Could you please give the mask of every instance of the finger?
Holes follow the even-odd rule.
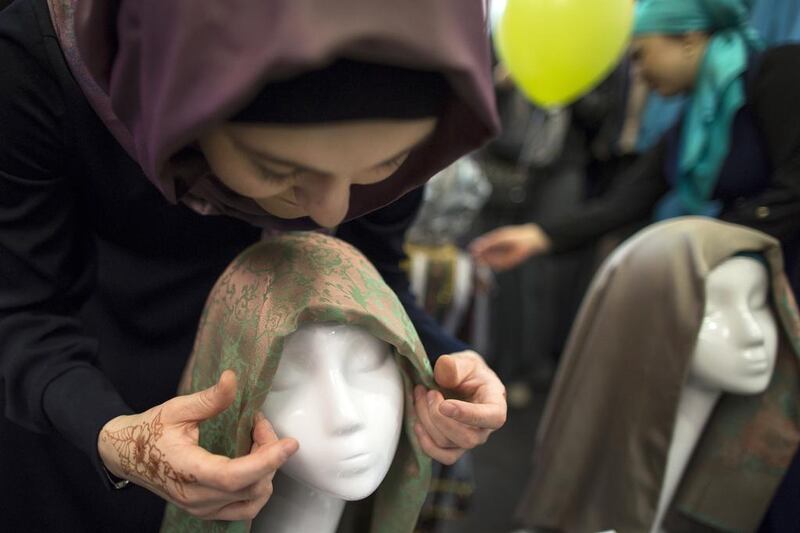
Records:
[[[181,498],[175,498],[173,494],[172,500],[178,505],[190,512],[199,516],[205,516],[214,513],[224,506],[234,502],[253,499],[256,493],[254,484],[241,490],[232,492],[221,490],[217,488],[198,485],[194,485],[187,490],[185,496]],[[271,478],[269,478],[264,481],[271,482]]]
[[[237,381],[235,373],[229,369],[222,373],[217,384],[204,390],[188,395],[180,396],[169,401],[164,405],[170,408],[165,410],[165,423],[170,422],[174,423],[185,422],[199,422],[213,417],[227,409],[233,402],[236,395]]]
[[[254,416],[254,426],[252,434],[254,447],[253,451],[259,447],[266,445],[279,440],[271,424],[259,410]]]
[[[481,403],[492,403],[505,406],[505,387],[499,378],[480,355],[470,350],[444,355],[438,358],[434,370],[434,380],[441,388],[452,392],[463,399],[475,401],[477,394],[481,396]]]
[[[250,500],[240,501],[229,504],[222,508],[213,515],[205,518],[209,519],[229,521],[246,520],[253,520],[267,502],[268,499]]]
[[[487,260],[495,256],[501,257],[509,252],[512,248],[511,243],[502,240],[494,239],[474,243],[470,250],[471,254],[476,258],[482,260]]]
[[[502,404],[490,403],[471,403],[458,400],[449,399],[442,402],[437,411],[442,415],[466,425],[474,428],[496,430],[502,427],[506,420],[507,410],[504,400]]]
[[[205,485],[229,492],[236,492],[271,475],[283,465],[298,449],[298,442],[293,439],[283,439],[261,447],[253,453],[232,459],[222,456],[213,455],[209,453],[203,462],[198,465],[198,479]]]
[[[445,449],[437,446],[433,440],[420,423],[416,423],[414,427],[415,433],[422,449],[429,457],[445,465],[452,465],[462,456],[465,450],[461,449],[455,449],[451,448]]]
[[[484,264],[489,266],[494,272],[502,273],[512,269],[524,261],[524,257],[513,256],[510,252],[498,253],[485,254],[485,256],[479,260]]]
[[[487,233],[473,240],[469,246],[469,250],[473,253],[481,254],[492,247],[502,242],[506,239],[507,229],[505,228],[498,228]]]
[[[428,394],[431,399],[429,406],[429,412],[432,423],[447,440],[455,444],[456,448],[471,449],[486,442],[491,430],[469,426],[444,415],[440,411],[444,398],[439,391],[430,391]]]
[[[426,388],[418,386],[415,390],[415,403],[416,411],[419,423],[423,426],[427,433],[438,446],[442,448],[451,448],[456,447],[455,443],[446,438],[436,426],[431,419],[430,408],[428,402]]]
[[[436,383],[441,387],[449,390],[458,391],[459,387],[471,376],[475,369],[477,361],[473,358],[465,355],[462,353],[442,355],[438,358],[435,364],[434,371],[434,378]]]

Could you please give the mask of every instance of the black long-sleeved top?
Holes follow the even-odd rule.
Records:
[[[3,415],[0,419],[0,529],[35,531],[47,529],[62,531],[104,529],[146,531],[156,527],[162,503],[137,487],[121,496],[106,491],[99,480],[100,464],[96,449],[98,431],[110,418],[150,408],[173,396],[191,346],[205,298],[219,274],[238,253],[261,237],[259,229],[227,217],[204,217],[181,205],[170,205],[150,183],[94,113],[67,68],[52,27],[45,0],[19,0],[0,13],[0,406]],[[418,189],[389,206],[339,227],[338,236],[352,243],[370,259],[402,300],[431,358],[466,348],[443,332],[414,302],[405,274],[399,269],[404,234],[423,196]],[[74,454],[65,441],[76,445],[85,455]],[[46,503],[29,494],[50,494]]]
[[[800,280],[800,97],[800,45],[786,45],[767,50],[752,59],[745,75],[746,103],[735,116],[731,134],[730,152],[723,164],[713,197],[723,203],[721,219],[763,231],[779,239],[787,256],[787,266],[796,291]],[[658,145],[641,157],[604,196],[590,201],[575,213],[566,213],[550,220],[537,221],[551,239],[556,252],[569,250],[589,243],[605,233],[651,216],[658,201],[674,183],[679,141],[679,125],[669,131]]]

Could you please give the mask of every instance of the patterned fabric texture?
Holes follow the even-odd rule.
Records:
[[[241,254],[225,271],[212,290],[202,316],[194,348],[179,390],[185,394],[211,387],[225,369],[233,369],[237,372],[239,389],[234,404],[223,413],[200,426],[200,444],[212,453],[235,457],[250,452],[253,415],[268,398],[271,384],[280,361],[284,339],[304,323],[327,322],[359,326],[393,346],[403,376],[406,400],[403,429],[395,458],[386,477],[374,495],[372,533],[407,533],[412,531],[429,486],[431,461],[421,450],[413,430],[416,419],[413,401],[414,384],[433,386],[432,371],[423,347],[402,305],[371,264],[353,246],[318,232],[284,234],[258,243]],[[169,504],[162,527],[162,532],[246,532],[250,530],[250,522],[202,521]]]

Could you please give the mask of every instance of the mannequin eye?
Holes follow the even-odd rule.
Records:
[[[365,373],[375,371],[381,368],[389,358],[389,350],[372,351],[366,350],[354,352],[352,356],[352,364],[351,369],[356,372]]]
[[[303,377],[300,372],[296,371],[290,366],[281,370],[280,366],[272,382],[270,390],[273,392],[279,392],[296,388],[303,383]]]

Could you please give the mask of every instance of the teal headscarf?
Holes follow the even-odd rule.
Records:
[[[680,140],[678,172],[674,190],[662,201],[657,214],[658,219],[690,214],[701,215],[714,215],[718,205],[710,200],[716,185],[722,165],[729,151],[732,124],[737,111],[745,104],[745,90],[742,76],[747,67],[749,53],[762,47],[759,37],[748,21],[753,0],[638,0],[637,5],[634,35],[656,34],[677,35],[693,31],[704,31],[712,34],[683,121]]]

